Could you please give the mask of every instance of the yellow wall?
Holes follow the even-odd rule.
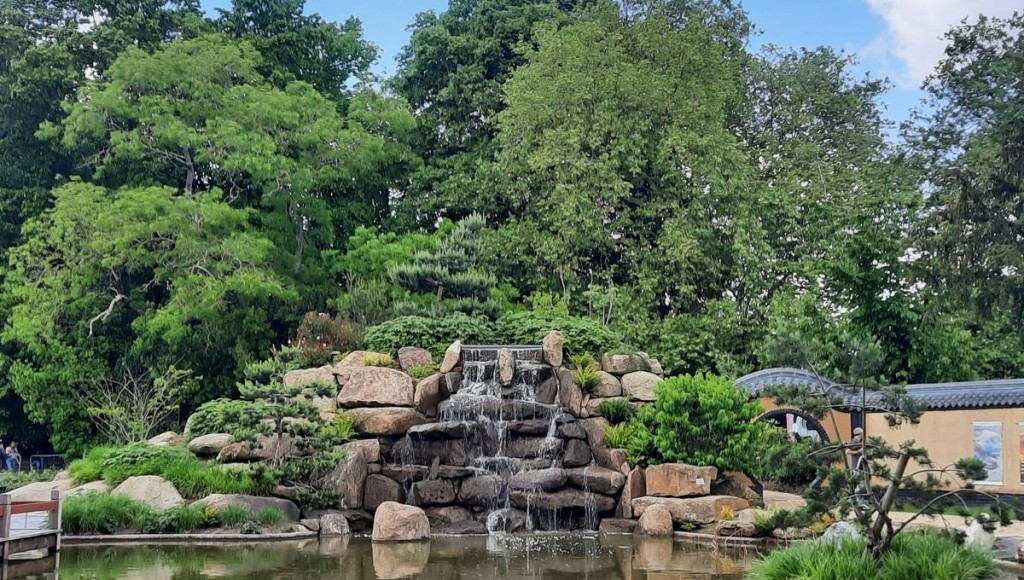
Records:
[[[829,437],[832,442],[837,442],[841,440],[848,441],[852,438],[851,418],[849,414],[840,412],[833,411],[820,420]],[[763,398],[759,401],[765,412],[778,408],[771,398]],[[838,426],[838,434],[835,428]]]
[[[1003,471],[1001,485],[994,485],[975,482],[979,491],[1013,493],[1024,493],[1024,486],[1021,482],[1021,464],[1024,460],[1024,436],[1021,425],[1024,421],[1024,408],[1010,409],[967,410],[957,411],[926,411],[918,425],[889,428],[882,414],[867,414],[865,430],[868,437],[879,436],[891,445],[896,446],[905,441],[913,439],[917,445],[926,449],[937,467],[944,467],[961,458],[974,456],[974,422],[1000,422],[1002,438],[1002,463]]]

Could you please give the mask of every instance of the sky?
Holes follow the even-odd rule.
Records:
[[[887,116],[897,122],[907,119],[911,109],[919,104],[923,96],[919,87],[943,55],[944,43],[940,37],[951,27],[967,17],[973,21],[980,14],[1005,17],[1022,8],[1019,0],[740,0],[761,33],[751,41],[755,49],[767,44],[793,48],[827,45],[856,56],[859,62],[858,73],[889,79],[894,87],[882,100]],[[307,0],[306,12],[319,14],[327,19],[341,21],[353,15],[362,21],[365,37],[381,49],[381,57],[374,70],[383,75],[392,75],[396,68],[394,59],[409,38],[408,25],[413,22],[417,13],[428,10],[443,11],[447,6],[447,0]],[[207,9],[229,5],[230,0],[205,0],[202,5]]]

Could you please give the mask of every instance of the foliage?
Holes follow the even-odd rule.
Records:
[[[358,419],[345,413],[340,413],[329,422],[325,424],[320,430],[319,437],[324,441],[325,445],[332,446],[340,445],[354,438],[358,431],[360,423]]]
[[[760,535],[770,535],[775,529],[783,529],[793,527],[805,527],[810,524],[813,517],[806,509],[788,510],[776,507],[766,510],[755,510],[753,517],[755,528]]]
[[[221,398],[203,404],[190,416],[185,433],[187,438],[192,439],[199,436],[216,433],[233,433],[241,429],[243,425],[249,425],[265,418],[265,410],[249,401]]]
[[[953,580],[975,580],[995,577],[997,570],[993,552],[977,547],[959,545],[945,533],[935,531],[904,534],[895,540],[891,549],[878,564],[872,557],[863,539],[834,542],[808,542],[795,544],[771,552],[756,562],[749,576],[753,580],[778,580],[796,578],[805,578],[811,580],[842,578],[853,580],[901,580],[911,578],[947,578]]]
[[[757,448],[757,470],[751,473],[763,482],[779,484],[786,486],[804,488],[814,481],[817,476],[826,474],[830,466],[843,460],[841,456],[831,445],[822,443],[808,437],[795,442],[791,440],[788,434],[780,429],[767,430],[761,443]]]
[[[265,526],[278,524],[283,521],[284,517],[283,513],[279,510],[271,508],[266,508],[259,511],[255,519],[256,521]]]
[[[486,344],[491,343],[495,337],[493,325],[484,317],[475,317],[460,313],[454,313],[436,319],[419,316],[402,316],[382,323],[367,329],[363,339],[363,347],[377,352],[395,353],[400,348],[406,346],[416,346],[430,350],[436,356],[442,354],[448,345],[458,339],[465,343]]]
[[[635,427],[630,422],[617,422],[606,426],[604,431],[605,439],[605,446],[609,448],[617,448],[626,449],[630,448],[633,440]],[[631,463],[634,457],[630,456]]]
[[[607,420],[613,425],[617,425],[625,423],[629,421],[633,415],[633,409],[628,399],[624,398],[613,399],[602,401],[598,408],[599,414]]]
[[[316,367],[332,363],[332,353],[340,353],[353,350],[360,340],[361,336],[361,328],[345,318],[333,316],[327,313],[308,312],[304,316],[297,329],[294,343],[298,350],[297,365],[303,368]]]
[[[189,372],[171,368],[155,377],[148,368],[134,368],[129,364],[122,364],[114,379],[103,379],[82,390],[78,395],[97,427],[104,435],[107,442],[122,445],[146,440],[165,427],[172,416],[176,413],[183,394],[192,388]]]
[[[215,516],[222,526],[238,526],[250,519],[250,515],[249,510],[241,506],[235,505],[229,505],[216,511]]]
[[[602,353],[619,350],[623,347],[621,338],[599,320],[594,318],[562,315],[549,311],[524,311],[507,313],[495,323],[496,335],[500,342],[508,344],[539,344],[551,330],[560,330],[565,338],[564,348],[571,354],[590,353]]]
[[[601,382],[601,377],[595,369],[588,364],[587,366],[577,367],[573,372],[575,380],[580,386],[585,393],[591,393]]]
[[[407,369],[408,374],[415,380],[418,381],[428,377],[438,372],[439,367],[439,363],[429,363],[431,364],[419,365],[414,365]]]
[[[8,491],[16,489],[31,483],[53,481],[57,473],[57,469],[45,469],[39,470],[31,469],[33,470],[9,471],[0,472],[0,487]]]
[[[201,506],[183,505],[161,511],[153,508],[142,502],[131,499],[124,495],[98,492],[87,492],[69,498],[63,502],[62,526],[65,531],[75,534],[99,533],[111,534],[131,528],[143,534],[180,533],[215,526],[219,523],[214,515]]]
[[[371,354],[364,356],[363,363],[365,366],[384,367],[389,367],[395,362],[392,356],[388,354]]]

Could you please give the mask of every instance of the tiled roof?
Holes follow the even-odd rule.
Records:
[[[947,410],[993,408],[1024,407],[1024,379],[994,380],[907,385],[907,393],[926,405],[927,409]],[[812,372],[793,368],[772,368],[749,374],[737,380],[736,385],[750,392],[752,396],[758,396],[766,387],[782,385],[803,385],[814,391],[820,389],[822,384],[827,388],[837,386],[823,376],[819,381]],[[879,406],[881,399],[881,393],[869,391],[863,394],[858,389],[839,387],[832,392],[844,397],[850,407],[860,407],[863,403],[867,408]]]

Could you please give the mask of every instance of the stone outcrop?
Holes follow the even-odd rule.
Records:
[[[501,348],[497,354],[497,366],[496,375],[499,381],[499,384],[506,387],[511,385],[515,372],[515,359],[511,351],[506,348]]]
[[[566,442],[562,461],[563,465],[568,468],[587,466],[593,458],[590,446],[585,441],[578,439],[570,439]]]
[[[383,367],[351,367],[337,371],[338,382],[342,385],[336,401],[340,407],[350,408],[359,407],[412,407],[414,403],[414,385],[411,377],[403,372]]]
[[[351,533],[349,525],[347,520],[341,512],[333,511],[329,511],[318,518],[319,529],[320,536],[347,536]]]
[[[70,489],[62,496],[66,498],[85,493],[93,492],[104,493],[108,492],[113,488],[103,480],[87,483]]]
[[[646,496],[645,470],[638,467],[630,471],[626,478],[619,500],[616,510],[616,517],[623,518],[633,518],[634,514],[632,504],[632,499]]]
[[[439,373],[446,373],[450,372],[459,364],[461,356],[461,341],[454,341],[446,350],[442,361],[439,368]]]
[[[402,370],[408,371],[410,368],[431,365],[433,361],[430,351],[417,347],[407,346],[399,349],[397,355],[399,365]]]
[[[460,489],[459,499],[461,503],[469,506],[488,507],[495,503],[501,493],[503,485],[501,478],[495,475],[483,475],[463,480]]]
[[[400,483],[388,477],[382,475],[372,474],[367,476],[363,493],[363,507],[371,512],[376,510],[380,505],[386,502],[391,502],[404,503],[406,499],[405,489]]]
[[[125,496],[159,510],[166,510],[184,503],[184,499],[172,484],[162,477],[150,475],[130,477],[113,489],[112,493]]]
[[[451,480],[443,479],[433,479],[435,480],[421,481],[413,483],[409,496],[409,501],[412,505],[423,506],[445,506],[454,503],[457,495],[457,491],[454,484]]]
[[[572,488],[564,488],[554,492],[535,492],[513,491],[509,494],[511,506],[521,509],[537,509],[555,511],[569,508],[584,509],[592,505],[599,512],[612,512],[617,504],[613,498],[595,493],[588,493]]]
[[[814,532],[807,528],[790,527],[786,528],[778,528],[772,531],[771,536],[780,540],[799,540],[814,537]]]
[[[584,428],[587,435],[587,443],[593,450],[603,446],[605,438],[605,430],[610,424],[608,421],[600,417],[584,419],[577,422]]]
[[[347,414],[359,420],[361,431],[369,435],[378,436],[385,436],[404,435],[410,427],[427,423],[428,419],[422,414],[411,408],[401,407],[379,407],[375,408],[361,408],[348,410]]]
[[[475,518],[473,512],[465,507],[450,506],[430,508],[425,510],[432,534],[483,534],[487,532],[485,524]]]
[[[560,332],[556,330],[551,330],[544,338],[542,342],[543,356],[544,362],[553,367],[558,367],[562,365],[563,359],[564,335]]]
[[[634,400],[649,402],[655,401],[656,397],[655,393],[657,384],[661,381],[660,377],[652,373],[644,371],[637,371],[622,376],[621,381],[621,385],[623,394]]]
[[[437,373],[423,379],[415,386],[414,395],[414,406],[417,411],[428,417],[437,417],[438,413],[438,406],[440,402],[449,396],[446,381],[442,381],[443,375]]]
[[[727,495],[744,498],[754,507],[764,507],[763,496],[755,491],[753,482],[750,478],[743,474],[738,472],[726,472],[723,478],[718,481],[712,483],[710,493],[713,495]]]
[[[619,534],[629,534],[634,532],[637,525],[637,520],[615,517],[617,518],[605,518],[600,521],[598,531],[602,533]]]
[[[601,467],[592,467],[588,466],[570,469],[566,471],[568,481],[573,487],[607,495],[616,495],[621,491],[626,481],[626,476],[617,471]]]
[[[538,491],[551,491],[562,487],[566,484],[568,477],[566,471],[560,468],[549,468],[539,470],[522,472],[512,477],[508,482],[509,489],[515,490]]]
[[[713,467],[700,467],[683,464],[662,464],[648,467],[645,473],[647,495],[658,497],[674,497],[678,498],[709,495],[712,483],[717,475],[717,469]]]
[[[381,460],[381,446],[378,439],[360,439],[351,441],[341,445],[341,449],[348,455],[355,454],[361,454],[367,463],[379,463]]]
[[[189,451],[198,456],[203,457],[214,457],[218,455],[223,448],[232,443],[232,435],[225,433],[216,433],[204,435],[194,438],[189,442],[188,447]]]
[[[283,378],[284,385],[289,388],[315,384],[318,383],[336,388],[335,369],[332,365],[325,365],[321,367],[288,371]]]
[[[576,383],[574,374],[567,369],[559,369],[557,374],[558,380],[558,399],[562,407],[570,413],[577,417],[581,415],[583,395],[580,386]]]
[[[647,508],[638,520],[636,529],[639,533],[651,536],[671,536],[673,532],[673,515],[666,506],[655,504]]]
[[[430,528],[429,521],[423,509],[418,507],[391,502],[385,502],[378,507],[374,517],[372,536],[373,542],[384,541],[408,541],[428,539],[430,535]]]
[[[300,511],[296,504],[289,500],[280,498],[234,494],[214,494],[193,503],[195,505],[208,508],[215,512],[220,511],[232,506],[244,508],[254,517],[264,510],[275,510],[281,513],[285,521],[292,522],[298,521],[300,517]]]
[[[37,482],[28,484],[9,492],[12,502],[34,502],[51,501],[51,491],[56,490],[62,493],[66,492],[72,487],[72,483],[70,479],[63,479],[46,482]]]
[[[602,357],[601,366],[604,371],[616,375],[622,375],[643,370],[643,360],[639,357],[634,355],[620,354],[611,354],[607,353]]]
[[[710,524],[716,522],[726,508],[736,512],[750,508],[746,500],[729,496],[711,496],[687,498],[669,498],[645,496],[633,499],[632,504],[634,516],[641,516],[652,505],[659,504],[668,508],[672,515],[673,521],[677,523],[698,524]]]
[[[599,398],[605,398],[620,397],[622,394],[622,385],[618,378],[608,372],[602,371],[597,371],[600,378],[600,382],[594,390],[592,396]]]
[[[148,444],[159,446],[179,446],[185,444],[185,437],[173,431],[168,431],[155,436],[148,440]]]
[[[715,526],[715,533],[720,536],[735,537],[755,537],[759,535],[754,519],[754,509],[745,509],[737,512],[735,518],[721,521]]]
[[[610,449],[597,447],[592,449],[593,455],[598,466],[617,471],[625,475],[630,472],[630,467],[627,453],[621,449]]]
[[[352,453],[345,456],[333,469],[317,480],[316,485],[322,489],[335,490],[340,496],[340,506],[344,508],[355,509],[362,507],[364,485],[368,476],[367,462],[362,453]]]
[[[353,351],[347,355],[340,361],[335,364],[334,368],[336,372],[344,368],[351,367],[358,367],[365,366],[364,360],[366,357],[377,358],[381,358],[387,356],[386,354],[369,351]]]

